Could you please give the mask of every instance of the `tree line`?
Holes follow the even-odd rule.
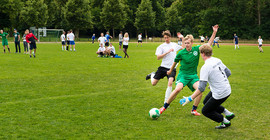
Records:
[[[231,39],[235,32],[241,39],[255,39],[260,35],[265,39],[270,39],[270,0],[182,0],[0,0],[0,28],[9,30],[10,33],[15,27],[19,32],[33,26],[37,27],[46,27],[49,29],[66,29],[64,30],[74,29],[76,37],[83,36],[89,36],[93,33],[99,34],[101,32],[110,31],[110,34],[116,37],[120,31],[127,32],[134,38],[138,33],[142,32],[144,36],[161,36],[161,32],[169,29],[174,36],[176,32],[180,32],[185,35],[192,34],[196,37],[200,35],[211,35],[211,25],[219,24],[220,28],[218,34],[223,39]]]

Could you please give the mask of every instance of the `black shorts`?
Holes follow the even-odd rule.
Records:
[[[110,52],[110,55],[113,56],[115,55],[114,52]]]
[[[68,39],[67,44],[68,45],[70,45],[70,41]]]
[[[35,42],[33,43],[28,44],[30,45],[30,50],[36,49],[36,43]]]
[[[66,45],[66,42],[64,41],[62,41],[62,45]]]
[[[138,44],[140,41],[142,44],[142,40],[138,40]]]
[[[201,40],[201,42],[204,42],[204,40]]]
[[[119,46],[122,46],[122,41],[119,41]]]
[[[259,47],[262,47],[262,44],[260,44]]]
[[[172,75],[167,75],[167,71],[171,70],[169,69],[161,66],[159,67],[158,68],[158,69],[155,74],[154,79],[155,79],[159,80],[164,78],[166,75],[168,79],[171,77],[173,77],[175,81],[176,71],[175,67],[172,73],[170,74]]]
[[[105,46],[109,46],[109,42],[107,42],[106,41]]]
[[[123,48],[128,49],[128,45],[123,45]]]

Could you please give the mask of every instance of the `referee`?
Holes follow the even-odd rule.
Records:
[[[202,45],[200,50],[201,56],[205,63],[202,67],[200,71],[200,77],[199,86],[198,88],[191,96],[182,98],[180,102],[183,106],[194,99],[204,91],[206,86],[209,81],[210,89],[211,90],[205,98],[203,102],[204,106],[202,110],[203,115],[214,121],[220,123],[221,121],[221,125],[214,128],[219,129],[228,128],[231,124],[230,120],[234,118],[236,116],[231,112],[229,111],[221,105],[223,102],[227,100],[231,93],[231,87],[229,83],[229,80],[227,79],[231,74],[230,70],[224,65],[220,59],[214,57],[210,57],[212,56],[212,47],[207,44],[203,44],[205,45]],[[221,113],[225,113],[225,117],[221,114]]]

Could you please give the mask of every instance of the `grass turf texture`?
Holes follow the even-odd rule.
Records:
[[[264,47],[264,53],[259,53],[257,46],[240,46],[240,50],[234,50],[234,46],[221,46],[221,48],[214,48],[214,56],[219,58],[232,70],[232,75],[229,79],[232,87],[232,94],[223,105],[237,115],[232,121],[232,126],[224,130],[214,130],[215,126],[220,125],[202,116],[192,116],[190,112],[192,103],[182,107],[178,102],[182,96],[189,96],[192,92],[185,88],[167,110],[162,114],[158,120],[149,119],[148,112],[151,108],[162,106],[167,83],[166,79],[161,80],[156,87],[151,86],[150,81],[144,80],[147,74],[157,69],[161,62],[156,60],[155,49],[161,43],[153,43],[143,44],[143,47],[138,47],[134,44],[130,43],[128,51],[130,59],[97,58],[96,52],[98,48],[97,44],[81,43],[76,43],[76,52],[67,52],[61,51],[61,43],[38,43],[37,58],[31,58],[25,54],[0,54],[1,63],[0,86],[1,95],[0,100],[0,139],[97,139],[135,138],[160,139],[236,139],[268,139],[270,126],[269,112],[270,62],[270,47]],[[113,43],[118,54],[124,56],[123,52],[119,52],[118,43]],[[197,110],[201,112],[203,106],[202,100]],[[200,57],[199,71],[204,62]],[[11,51],[14,52],[14,44],[10,43]],[[208,88],[203,97],[209,92]]]

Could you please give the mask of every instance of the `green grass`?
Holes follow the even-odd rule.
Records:
[[[14,54],[14,44],[9,43],[13,53],[9,54],[0,53],[1,62],[0,85],[0,139],[120,139],[218,139],[269,139],[270,121],[269,101],[270,73],[270,47],[264,47],[264,53],[259,53],[257,46],[241,46],[240,50],[234,50],[234,46],[221,46],[221,48],[214,48],[214,56],[220,58],[231,70],[233,75],[229,78],[232,88],[232,94],[223,105],[236,114],[236,118],[232,120],[232,126],[224,130],[215,130],[216,123],[203,116],[198,117],[190,115],[191,104],[181,107],[178,102],[181,97],[193,94],[186,87],[178,96],[169,109],[165,111],[158,120],[151,120],[148,116],[148,111],[152,108],[162,106],[167,83],[166,79],[161,80],[156,87],[151,86],[150,81],[144,80],[147,74],[157,69],[161,62],[156,60],[155,49],[161,43],[149,43],[137,48],[135,43],[128,46],[129,59],[97,58],[96,52],[98,48],[97,44],[81,43],[76,43],[76,52],[62,52],[60,43],[38,43],[37,58],[30,58],[27,54]],[[201,112],[203,106],[201,102],[197,111]],[[204,60],[200,59],[199,70],[203,64]],[[118,54],[124,56],[123,52],[116,49]],[[205,96],[209,90],[205,90]]]

